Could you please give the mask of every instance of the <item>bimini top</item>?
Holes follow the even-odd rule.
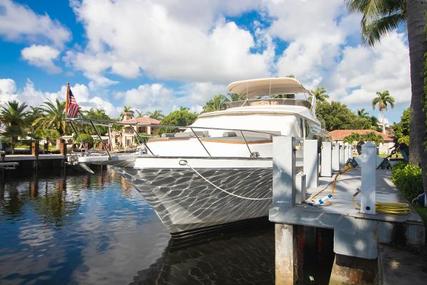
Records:
[[[266,96],[280,94],[310,93],[309,91],[303,87],[303,86],[299,81],[294,78],[290,77],[275,77],[271,78],[261,78],[257,79],[243,80],[230,83],[227,88],[229,93],[232,93],[242,95],[246,95],[246,98],[254,98],[260,96]]]

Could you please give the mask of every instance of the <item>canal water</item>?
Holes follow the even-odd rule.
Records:
[[[19,178],[6,177],[5,183],[0,182],[0,284],[193,284],[274,284],[274,225],[265,220],[259,221],[192,239],[173,240],[151,207],[145,202],[140,193],[113,171],[103,171],[93,175],[79,173],[51,176],[45,175],[32,175]],[[303,280],[305,284],[327,284],[333,258],[331,233],[326,232],[313,239],[313,229],[305,228]]]
[[[213,234],[208,237],[185,242],[171,240],[170,236],[152,209],[135,189],[113,172],[105,171],[94,175],[78,174],[63,176],[32,176],[25,178],[6,178],[6,182],[0,184],[0,284],[274,284],[274,227],[267,222],[262,222],[251,228]]]

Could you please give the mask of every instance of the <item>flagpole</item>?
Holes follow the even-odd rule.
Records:
[[[111,155],[107,148],[104,144],[101,136],[99,132],[91,119],[88,119],[84,117],[84,116],[80,110],[79,108],[78,113],[84,121],[85,120],[89,121],[93,129],[95,130],[96,134],[100,140],[101,143],[104,150],[107,152],[109,159],[111,159]],[[70,93],[71,91],[69,82],[67,82],[66,101],[66,106],[65,110],[66,114],[67,117],[67,112],[69,105],[70,102],[69,101]],[[77,132],[72,122],[70,120],[70,123],[73,129],[76,133],[77,136]]]

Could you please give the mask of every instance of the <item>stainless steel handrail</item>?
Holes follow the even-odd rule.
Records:
[[[67,121],[71,122],[69,123],[76,122],[86,124],[104,126],[110,126],[113,124],[129,126],[139,126],[161,128],[171,128],[184,130],[189,129],[201,145],[210,158],[212,156],[209,151],[195,130],[195,129],[210,130],[215,130],[230,131],[239,132],[248,150],[251,158],[254,154],[251,149],[244,133],[245,132],[260,134],[269,135],[272,140],[272,136],[276,136],[281,135],[275,132],[262,131],[242,129],[224,128],[211,127],[191,126],[160,125],[150,124],[132,123],[128,123],[109,121],[90,120],[85,118],[68,118]],[[137,140],[140,145],[143,144],[150,153],[151,155],[155,156],[154,152],[153,152],[145,141],[139,139],[139,132],[132,127],[132,131],[136,137]],[[108,155],[110,153],[107,151]],[[108,122],[108,124],[105,123]]]

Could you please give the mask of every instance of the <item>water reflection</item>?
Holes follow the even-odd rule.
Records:
[[[171,241],[168,233],[152,209],[128,183],[114,172],[104,171],[95,175],[84,174],[52,177],[40,176],[32,176],[18,180],[9,179],[6,183],[0,183],[0,284],[161,284],[273,284],[274,255],[273,230],[269,223],[260,224],[257,228],[213,235],[206,239],[199,239],[190,243]]]
[[[217,234],[209,239],[204,239],[181,245],[180,242],[170,241],[168,246],[161,258],[147,269],[139,271],[132,284],[274,284],[274,239],[273,226],[265,223],[259,223],[260,227],[227,234]]]

